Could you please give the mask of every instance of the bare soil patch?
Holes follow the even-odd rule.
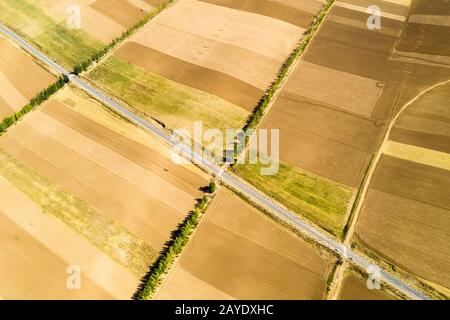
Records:
[[[187,62],[135,42],[127,42],[113,54],[118,57],[171,80],[213,94],[244,108],[251,112],[254,109],[258,100],[264,95],[264,91],[225,73],[206,68],[199,65]]]
[[[89,6],[112,19],[127,29],[138,21],[143,18],[146,12],[138,8],[128,1],[118,0],[97,0]]]
[[[360,276],[352,274],[347,274],[343,280],[342,286],[339,295],[339,300],[392,300],[395,298],[390,295],[384,291],[380,290],[370,290],[367,286],[366,281],[360,278]]]
[[[201,1],[234,9],[250,12],[271,17],[296,25],[303,28],[307,28],[315,15],[310,12],[304,11],[284,3],[282,1],[260,0],[230,0],[232,1],[224,0],[201,0]],[[317,4],[317,11],[319,11],[319,1],[315,1]],[[310,4],[313,1],[309,1]]]
[[[385,192],[371,189],[366,200],[357,225],[357,239],[389,261],[414,274],[423,279],[434,282],[449,288],[450,284],[450,278],[448,272],[448,268],[450,264],[450,252],[448,244],[450,240],[450,210],[431,205],[412,197],[403,197]],[[403,189],[414,190],[414,185],[402,183]],[[397,175],[390,181],[394,183],[402,176]],[[421,178],[419,174],[412,178]],[[440,187],[435,187],[437,193]],[[444,187],[448,190],[448,186]]]
[[[164,283],[157,296],[158,299],[169,299],[175,297],[189,299],[203,294],[202,298],[215,299],[229,297],[240,299],[320,299],[324,297],[327,276],[332,262],[326,258],[318,256],[310,246],[298,237],[263,214],[229,191],[223,189],[219,193],[206,214],[204,220],[197,230],[174,269]],[[191,286],[180,286],[187,272],[197,280],[190,280]]]

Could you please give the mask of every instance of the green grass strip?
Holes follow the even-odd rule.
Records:
[[[41,207],[43,212],[56,217],[118,263],[125,267],[138,277],[142,276],[148,270],[148,266],[154,262],[157,256],[156,252],[142,240],[111,219],[99,213],[79,198],[65,191],[58,186],[36,172],[31,168],[0,149],[0,174],[12,185]]]

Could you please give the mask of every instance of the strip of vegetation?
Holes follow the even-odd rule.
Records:
[[[352,197],[353,191],[347,187],[328,180],[301,169],[280,161],[278,174],[270,176],[263,176],[259,173],[263,165],[259,164],[253,165],[237,165],[232,168],[232,171],[258,189],[296,213],[305,217],[333,235],[340,239],[348,210],[348,204]]]
[[[297,46],[282,66],[277,78],[272,84],[258,104],[253,114],[249,119],[244,129],[246,131],[256,128],[264,115],[265,111],[272,101],[278,89],[279,89],[289,72],[291,67],[305,50],[319,26],[325,17],[334,0],[327,0],[324,4],[320,12],[316,16],[307,31],[305,31],[304,36]]]
[[[142,19],[130,28],[114,39],[107,45],[86,60],[81,62],[74,66],[73,73],[77,75],[85,71],[90,67],[92,63],[96,63],[100,60],[113,48],[124,40],[129,37],[155,17],[157,15],[171,5],[175,0],[165,0],[158,6],[148,14]]]
[[[206,211],[209,204],[214,195],[210,196],[204,195],[202,199],[197,204],[192,212],[172,235],[172,239],[167,243],[160,256],[145,277],[144,277],[138,290],[132,298],[136,300],[147,300],[151,298],[159,286],[162,280],[162,276],[166,274],[178,256],[179,256],[186,245],[191,235],[199,223],[202,216]]]
[[[41,208],[43,212],[60,220],[90,243],[137,276],[142,276],[147,270],[148,265],[155,261],[158,253],[143,241],[117,222],[105,216],[76,196],[66,191],[37,172],[32,168],[0,149],[0,175],[29,198]]]
[[[15,113],[11,116],[5,117],[0,124],[0,136],[7,131],[7,129],[13,125],[28,113],[47,100],[54,94],[66,85],[69,81],[68,77],[64,75],[64,76],[58,78],[56,82],[52,84],[47,88],[39,93],[35,97],[31,99],[29,103],[26,105],[19,111]]]
[[[328,275],[326,285],[326,296],[330,296],[329,295],[332,289],[332,287],[336,273],[339,267],[343,264],[343,260],[341,258],[337,258],[339,259],[333,265]]]

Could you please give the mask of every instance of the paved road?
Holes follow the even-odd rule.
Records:
[[[346,246],[325,234],[320,230],[295,214],[289,211],[271,199],[236,176],[228,172],[222,170],[220,166],[194,152],[190,146],[180,144],[172,139],[172,136],[165,132],[157,126],[136,115],[115,101],[111,99],[102,92],[88,84],[66,70],[33,46],[14,32],[0,23],[0,32],[8,36],[16,41],[25,49],[30,53],[53,68],[59,73],[67,75],[73,84],[84,90],[99,101],[117,112],[126,118],[152,133],[168,144],[181,150],[184,157],[200,166],[207,171],[219,178],[224,184],[242,194],[251,201],[268,210],[279,218],[293,226],[310,238],[324,245],[337,253],[343,258],[356,265],[366,270],[371,266],[376,266],[370,261],[363,256],[356,253]],[[383,281],[414,299],[421,300],[429,299],[427,296],[406,284],[390,273],[378,268],[380,271],[380,276]]]

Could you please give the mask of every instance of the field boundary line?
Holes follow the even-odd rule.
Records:
[[[73,74],[77,75],[77,76],[84,72],[86,72],[93,68],[99,63],[108,58],[112,52],[118,48],[127,40],[133,36],[149,23],[151,23],[159,14],[163,12],[174,4],[180,0],[163,0],[163,2],[145,15],[142,19],[137,22],[128,29],[124,31],[121,35],[115,38],[108,44],[98,51],[92,56],[86,60],[80,62],[73,67]]]
[[[174,266],[181,256],[184,250],[195,233],[204,216],[215,197],[216,193],[209,194],[209,196],[205,193],[203,197],[196,205],[193,210],[178,227],[177,229],[172,232],[172,237],[167,242],[158,258],[150,268],[149,272],[142,278],[141,283],[133,297],[134,300],[148,300],[154,297],[160,288],[163,282],[167,277]]]
[[[174,142],[168,134],[111,99],[101,91],[96,89],[82,81],[75,74],[67,74],[68,79],[81,89],[85,91],[92,97],[145,130],[157,138],[172,146],[176,145],[182,149],[182,156],[216,177],[219,172],[222,173],[220,180],[229,187],[236,190],[251,201],[258,203],[262,206],[266,206],[269,211],[295,228],[313,241],[321,244],[336,252],[340,256],[351,260],[353,264],[365,268],[373,264],[365,255],[356,253],[341,243],[326,235],[316,226],[292,212],[284,209],[281,205],[263,193],[250,187],[241,179],[233,175],[226,171],[222,171],[220,167],[214,163],[204,158],[185,144],[178,144]],[[414,299],[429,299],[429,297],[419,290],[409,285],[392,273],[381,269],[381,279]],[[6,32],[6,34],[15,39],[21,43],[25,43],[37,57],[42,57],[43,61],[51,60],[38,50],[30,45],[19,36],[13,32]]]

